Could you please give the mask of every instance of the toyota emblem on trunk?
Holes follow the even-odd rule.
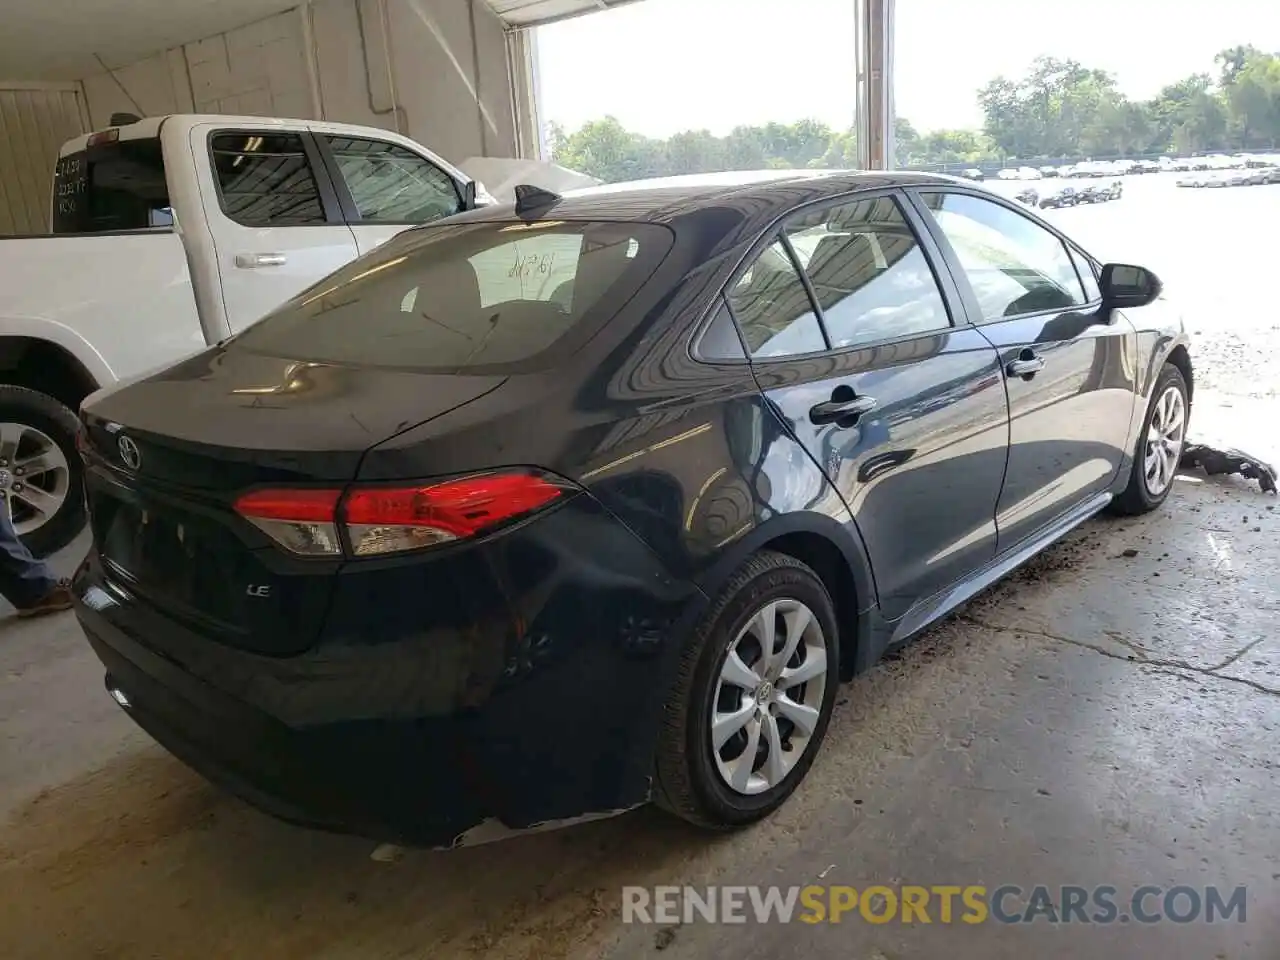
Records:
[[[128,436],[121,436],[118,440],[118,447],[121,458],[125,466],[132,470],[138,470],[141,463],[141,454],[136,442]]]

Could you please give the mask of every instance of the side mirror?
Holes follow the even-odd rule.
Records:
[[[1112,309],[1134,308],[1148,305],[1158,298],[1162,291],[1162,283],[1152,271],[1136,265],[1110,263],[1103,266],[1100,283],[1104,307]]]
[[[477,208],[477,183],[473,180],[469,180],[463,186],[463,210],[472,210]]]

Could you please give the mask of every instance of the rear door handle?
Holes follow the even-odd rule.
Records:
[[[1024,349],[1017,358],[1009,362],[1006,367],[1006,373],[1009,378],[1019,377],[1025,380],[1029,380],[1045,367],[1045,360],[1038,356],[1030,349]]]
[[[267,253],[251,254],[244,253],[235,255],[235,267],[247,269],[280,266],[287,264],[287,256],[282,253]]]
[[[857,417],[875,410],[879,404],[874,398],[867,396],[859,396],[844,400],[833,400],[820,403],[810,409],[810,420],[815,424],[825,424],[845,420],[854,421]]]

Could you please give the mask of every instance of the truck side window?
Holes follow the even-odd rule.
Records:
[[[381,141],[341,136],[325,136],[325,140],[360,215],[360,222],[388,224],[419,224],[457,213],[462,209],[462,200],[457,184],[452,177],[426,159],[403,147]]]
[[[317,184],[306,155],[301,137],[297,134],[262,131],[218,134],[210,140],[213,164],[224,211],[230,219],[245,226],[258,227],[293,225],[324,224],[326,219]]]

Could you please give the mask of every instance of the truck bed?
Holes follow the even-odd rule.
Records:
[[[172,228],[69,236],[48,235],[0,237],[0,320],[7,335],[39,337],[60,344],[80,357],[98,358],[100,368],[88,370],[101,383],[135,375],[205,347],[183,241]]]

